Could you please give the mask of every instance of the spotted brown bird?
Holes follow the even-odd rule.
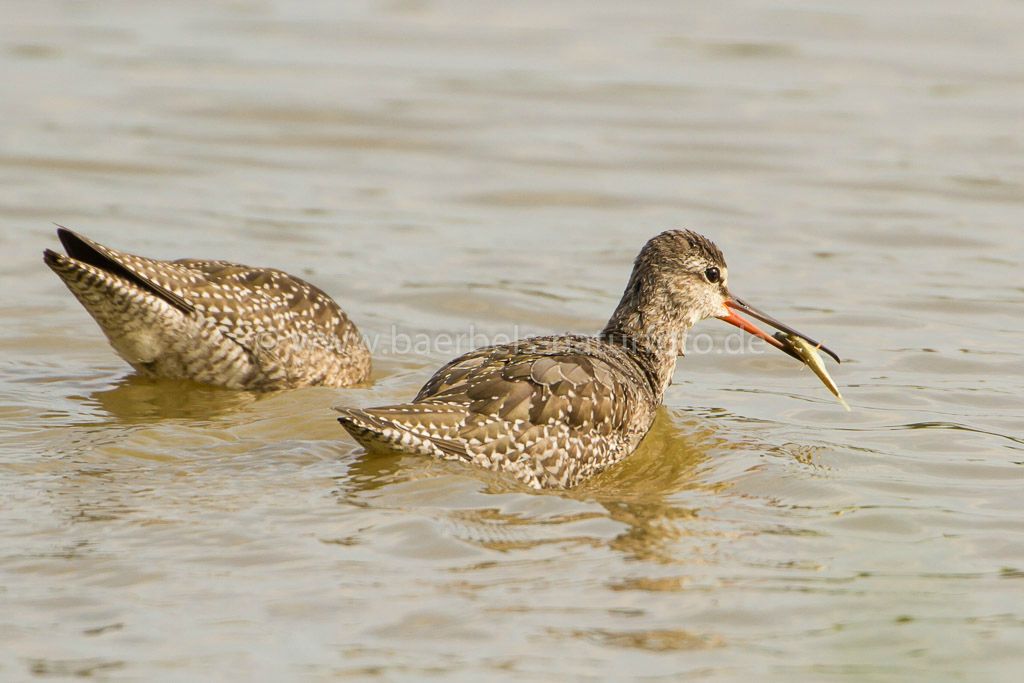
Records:
[[[192,380],[234,389],[273,390],[313,385],[348,386],[365,381],[370,374],[370,352],[355,325],[329,296],[313,285],[277,269],[252,267],[218,260],[184,259],[166,262],[117,251],[61,227],[57,232],[66,254],[45,250],[43,259],[95,319],[117,353],[144,376]]]
[[[700,320],[715,316],[760,338],[797,358],[791,349],[737,313],[741,311],[790,334],[806,337],[730,295],[724,255],[710,240],[692,231],[671,230],[652,238],[641,250],[620,303],[599,336],[570,335],[541,337],[475,350],[444,365],[409,403],[373,408],[340,408],[342,426],[367,449],[405,452],[474,463],[495,471],[507,472],[532,488],[569,488],[631,455],[648,432],[672,378],[677,356],[683,355],[686,332]]]

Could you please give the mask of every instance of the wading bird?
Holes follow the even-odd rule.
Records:
[[[738,314],[743,312],[786,333],[807,338],[733,296],[728,289],[728,272],[722,252],[708,239],[691,231],[671,230],[652,238],[640,251],[623,296],[603,331],[597,336],[564,335],[531,338],[514,343],[478,349],[453,360],[438,371],[409,403],[371,408],[339,408],[342,426],[367,449],[394,451],[465,461],[510,474],[533,488],[568,488],[622,460],[636,449],[651,426],[673,374],[677,357],[683,354],[685,335],[696,322],[715,316],[802,360],[794,350]],[[809,340],[838,361],[834,353]]]
[[[311,284],[277,269],[246,266],[218,260],[187,259],[164,261],[137,256],[111,249],[62,227],[57,232],[66,254],[45,250],[44,260],[98,323],[116,352],[144,376],[192,380],[234,389],[273,390],[313,385],[348,386],[366,381],[371,369],[370,353],[355,325],[329,296]]]

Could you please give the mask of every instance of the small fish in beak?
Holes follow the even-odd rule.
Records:
[[[817,376],[847,411],[852,411],[842,396],[837,386],[829,374],[818,351],[820,345],[814,346],[805,339],[796,335],[776,332],[774,338],[792,350]]]
[[[830,355],[837,363],[841,361],[833,351],[734,296],[725,303],[728,315],[720,316],[720,319],[764,340],[777,348],[807,365],[840,402],[846,410],[850,412],[850,408],[841,395],[837,386],[828,373],[818,350]],[[779,330],[773,335],[769,335],[748,320],[738,315],[737,311],[745,313],[758,320]]]

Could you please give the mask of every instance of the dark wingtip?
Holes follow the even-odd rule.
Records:
[[[85,252],[95,252],[95,250],[86,239],[69,229],[58,224],[54,224],[57,228],[57,235],[67,255],[80,260],[85,260],[80,256]]]

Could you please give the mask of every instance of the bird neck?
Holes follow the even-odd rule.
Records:
[[[624,347],[648,376],[656,400],[659,404],[672,379],[677,357],[683,355],[686,335],[696,320],[687,314],[688,308],[673,300],[664,288],[634,273],[618,306],[600,335],[603,340]]]

